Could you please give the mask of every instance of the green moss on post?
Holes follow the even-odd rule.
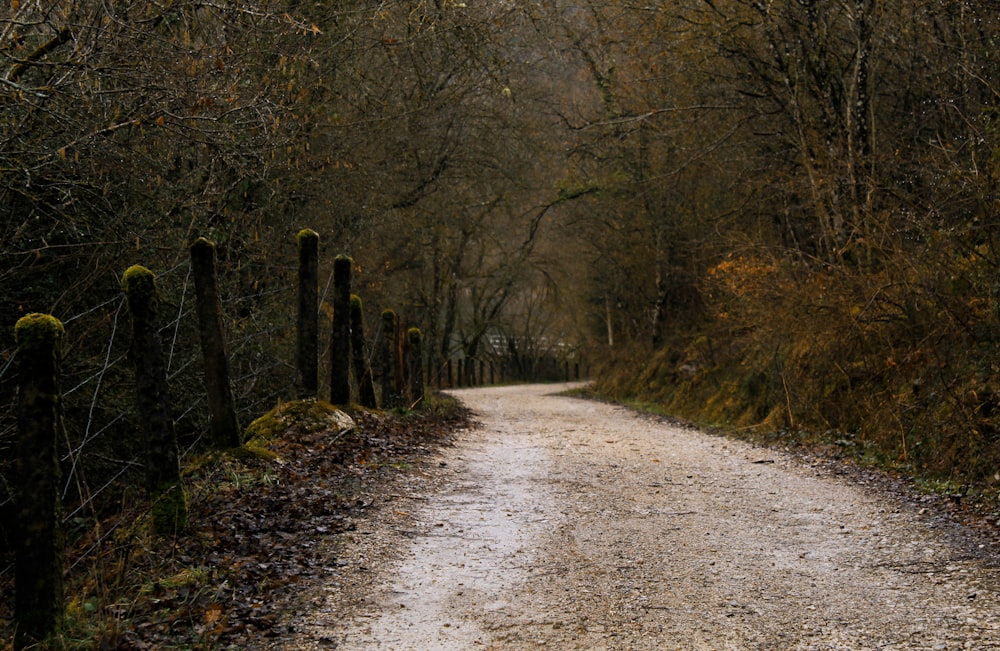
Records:
[[[148,269],[140,265],[134,265],[126,270],[122,277],[122,285],[131,312],[134,316],[138,315],[143,318],[150,318],[150,312],[155,310],[157,298],[154,274]]]
[[[298,396],[304,398],[316,396],[318,384],[318,365],[317,361],[318,347],[318,283],[319,279],[318,262],[318,250],[319,234],[309,229],[302,229],[297,236],[299,251],[298,294],[297,347],[296,360]]]
[[[205,369],[205,379],[212,437],[215,447],[220,449],[238,447],[240,443],[240,431],[230,379],[230,370],[223,330],[223,319],[217,281],[215,244],[205,238],[199,238],[192,245],[190,250],[196,295],[200,337]]]
[[[132,344],[130,355],[135,375],[135,401],[141,418],[146,471],[146,486],[152,505],[153,528],[158,534],[168,535],[176,533],[187,524],[187,505],[180,479],[178,447],[173,422],[166,369],[157,324],[159,302],[153,272],[136,264],[124,273],[122,279],[132,321]]]
[[[398,327],[397,314],[390,309],[382,312],[381,367],[382,405],[386,410],[402,406],[401,386],[399,368],[399,354]]]
[[[356,295],[351,295],[351,346],[352,366],[358,386],[358,399],[361,405],[368,408],[376,408],[377,404],[371,369],[367,352],[367,348],[364,331],[363,304],[362,299]]]
[[[340,255],[334,260],[333,297],[333,314],[331,336],[331,358],[330,403],[337,405],[347,405],[350,401],[350,383],[349,379],[351,338],[351,273],[353,262],[351,258],[345,255]]]
[[[19,396],[17,412],[18,437],[16,446],[15,601],[14,615],[16,626],[14,649],[22,649],[42,641],[60,627],[64,611],[62,571],[63,546],[59,494],[60,473],[57,454],[57,441],[62,428],[59,383],[59,368],[64,329],[62,323],[54,317],[36,313],[20,318],[15,327],[19,368]]]
[[[15,326],[15,339],[19,350],[26,354],[32,354],[39,353],[47,355],[51,353],[58,356],[58,350],[65,332],[63,325],[58,319],[50,315],[37,313],[32,313],[18,320]]]
[[[186,496],[182,485],[179,481],[175,483],[167,483],[151,490],[151,518],[154,532],[161,535],[171,535],[181,531],[187,526],[188,514]]]
[[[422,334],[419,328],[414,327],[407,330],[407,368],[409,395],[409,404],[414,405],[422,400],[424,396],[424,376],[422,342]]]

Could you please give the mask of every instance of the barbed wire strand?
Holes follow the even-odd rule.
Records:
[[[86,425],[84,431],[84,442],[88,439],[94,420],[94,416],[104,377],[110,366],[111,355],[117,334],[120,315],[125,302],[123,297],[115,311],[112,323],[112,330],[106,350],[104,366],[98,374],[91,401]],[[67,447],[70,451],[71,465],[63,490],[62,499],[66,498],[71,483],[78,474],[77,470],[83,447],[79,447],[81,451],[78,455],[73,453],[73,448],[66,433]],[[78,491],[82,497],[83,491],[78,480]],[[64,433],[67,428],[63,427]]]
[[[66,319],[61,322],[65,325],[68,325],[114,302],[123,298],[125,296],[120,291],[119,293],[98,305]]]
[[[168,356],[167,368],[168,374],[171,369],[175,350],[179,334],[181,321],[184,314],[184,307],[191,274],[191,267],[188,263],[188,270],[183,284],[177,318],[171,325],[175,325]]]

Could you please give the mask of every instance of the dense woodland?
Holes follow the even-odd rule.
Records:
[[[191,240],[203,235],[217,242],[238,397],[245,422],[293,394],[295,235],[304,226],[320,232],[325,279],[338,253],[353,256],[355,285],[373,327],[382,308],[396,308],[404,324],[422,328],[431,369],[450,357],[530,359],[554,353],[601,369],[599,391],[657,405],[673,414],[791,440],[816,432],[845,449],[933,478],[980,487],[1000,484],[1000,243],[997,185],[1000,178],[1000,20],[987,0],[678,0],[674,2],[435,0],[313,2],[309,0],[12,0],[0,13],[0,501],[9,502],[9,460],[14,434],[15,360],[12,325],[25,312],[50,312],[65,322],[66,501],[101,509],[88,499],[138,469],[128,365],[127,321],[119,278],[137,262],[157,272],[165,308],[163,332],[183,451],[195,450],[206,427],[187,253]]]

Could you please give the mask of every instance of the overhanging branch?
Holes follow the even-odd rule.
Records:
[[[11,68],[6,77],[6,81],[16,83],[27,69],[29,67],[63,44],[69,41],[72,37],[72,32],[70,28],[64,27],[51,39],[37,48],[23,59],[19,61]]]

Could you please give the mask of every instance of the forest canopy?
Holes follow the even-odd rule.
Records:
[[[791,437],[815,431],[910,470],[981,484],[1000,482],[998,343],[998,30],[995,9],[984,0],[690,0],[648,3],[391,0],[385,2],[12,0],[0,16],[0,449],[9,449],[13,435],[13,324],[27,312],[53,313],[66,323],[67,438],[64,463],[108,478],[130,470],[139,454],[110,437],[135,428],[123,358],[121,271],[136,263],[156,272],[167,316],[162,325],[180,408],[178,433],[194,447],[207,418],[197,388],[197,340],[190,316],[189,243],[202,235],[217,243],[240,409],[256,416],[293,391],[291,298],[296,233],[307,227],[320,233],[325,279],[337,254],[351,255],[370,324],[387,307],[425,334],[425,355],[433,368],[455,358],[515,357],[525,363],[546,354],[602,366],[602,392],[658,403],[677,415]]]

